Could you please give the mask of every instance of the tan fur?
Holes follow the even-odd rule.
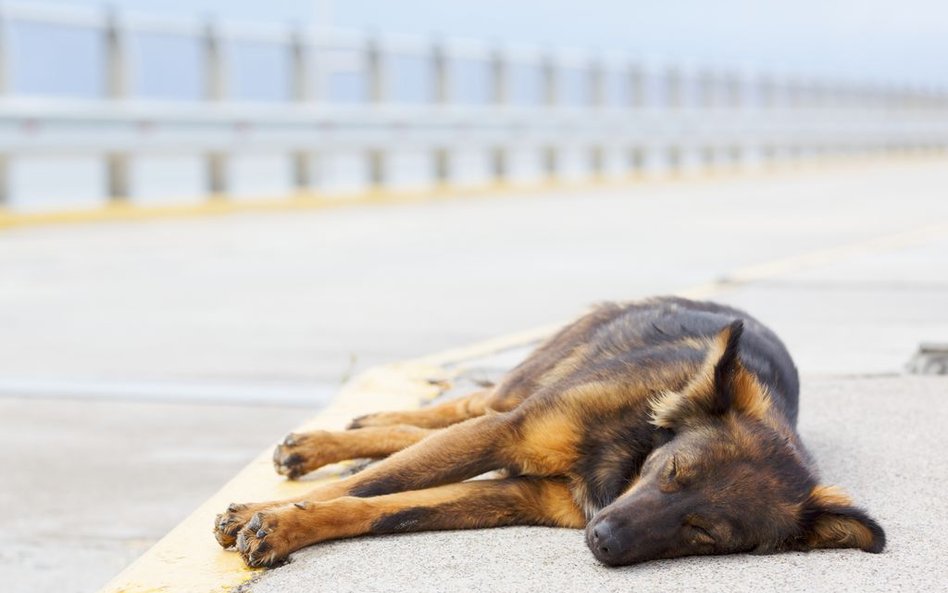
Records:
[[[575,458],[575,451],[579,436],[574,423],[566,415],[558,413],[545,413],[535,417],[529,417],[522,427],[519,438],[508,446],[515,448],[515,455],[521,459],[520,470],[531,475],[553,475],[565,473]]]
[[[807,538],[808,547],[816,549],[823,548],[857,548],[867,550],[873,547],[873,536],[871,531],[861,522],[852,518],[827,515],[817,520]]]
[[[699,418],[703,416],[703,411],[711,406],[710,402],[715,396],[714,374],[716,365],[720,359],[731,336],[731,327],[726,327],[711,340],[704,343],[707,348],[707,354],[700,368],[685,388],[679,391],[666,391],[653,398],[650,403],[652,410],[652,423],[659,427],[672,428],[679,422],[685,422],[690,418]],[[771,414],[770,397],[765,387],[738,362],[731,389],[733,396],[733,408],[742,413],[762,421],[766,420]]]
[[[351,459],[366,458],[377,459],[386,457],[420,441],[434,432],[435,430],[406,425],[394,425],[362,428],[354,430],[336,432],[320,431],[288,435],[284,441],[276,447],[273,458],[275,469],[280,474],[295,478],[329,464]]]
[[[373,426],[411,425],[423,428],[442,428],[485,414],[489,408],[498,411],[505,411],[506,407],[503,402],[493,397],[493,391],[489,389],[474,392],[466,396],[436,405],[415,410],[392,412],[382,412],[368,415],[357,418],[350,424],[350,428],[361,428]]]
[[[585,519],[572,502],[568,488],[562,482],[520,478],[501,480],[487,480],[459,483],[413,492],[392,494],[368,498],[342,497],[323,502],[282,505],[256,513],[237,538],[236,547],[249,566],[265,566],[297,549],[323,541],[354,537],[367,534],[397,532],[414,522],[436,520],[441,528],[462,529],[491,527],[500,525],[527,524],[577,528],[585,525]],[[407,512],[402,521],[398,519],[400,513]],[[453,512],[462,508],[466,512]]]

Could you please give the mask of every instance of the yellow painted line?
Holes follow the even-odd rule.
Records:
[[[211,195],[198,202],[158,205],[137,204],[130,201],[114,202],[90,209],[32,212],[18,212],[0,207],[0,229],[46,225],[192,218],[251,212],[284,212],[298,210],[317,210],[359,205],[401,204],[471,197],[489,197],[530,194],[552,191],[578,191],[608,187],[622,187],[643,184],[703,184],[741,178],[795,176],[807,171],[834,170],[872,165],[892,165],[947,160],[943,155],[922,153],[913,155],[816,158],[766,164],[756,169],[745,169],[737,166],[721,165],[703,170],[661,174],[637,173],[622,177],[601,177],[585,180],[549,179],[531,183],[499,182],[473,186],[439,185],[428,189],[410,190],[373,189],[350,194],[328,195],[315,192],[299,192],[286,195],[235,198],[224,195]]]
[[[215,541],[211,531],[214,517],[231,502],[273,500],[297,495],[313,487],[313,480],[290,482],[274,474],[271,458],[272,447],[256,457],[252,462],[142,556],[101,589],[103,593],[215,593],[228,591],[250,579],[259,571],[246,568],[238,554],[222,550]],[[442,370],[417,363],[402,363],[375,368],[359,376],[344,387],[332,405],[302,426],[299,430],[337,429],[356,416],[373,411],[379,401],[390,406],[408,408],[417,407],[420,399],[432,395],[438,388],[425,379]],[[323,480],[333,474],[317,473]]]
[[[288,481],[274,474],[271,461],[272,447],[260,453],[252,462],[142,556],[123,571],[102,589],[100,593],[224,593],[251,579],[259,570],[245,568],[239,554],[221,550],[211,532],[214,517],[231,502],[272,500],[295,496],[313,487],[314,481],[335,478],[339,468],[327,468],[301,481]],[[464,364],[504,350],[527,346],[550,335],[560,325],[553,325],[499,337],[409,361],[376,367],[361,374],[345,385],[329,407],[301,426],[298,430],[339,429],[354,417],[379,410],[412,408],[438,395],[440,388],[428,380],[434,378],[449,380],[462,371]],[[947,222],[835,247],[741,268],[733,272],[728,280],[696,286],[676,293],[691,298],[708,298],[745,284],[843,260],[849,258],[918,244],[948,235]]]
[[[719,294],[752,283],[830,264],[860,256],[909,247],[948,236],[948,220],[904,231],[808,252],[804,254],[782,258],[738,268],[722,279],[698,285],[675,292],[677,296],[693,299],[707,299]],[[444,351],[417,359],[421,363],[434,367],[442,367],[505,350],[538,342],[564,325],[568,320],[559,323],[547,325],[482,341],[463,347]]]
[[[694,287],[680,292],[680,296],[699,299],[752,283],[830,264],[850,258],[898,249],[924,243],[948,235],[948,222],[940,222],[909,230],[828,248],[739,268],[722,279]]]

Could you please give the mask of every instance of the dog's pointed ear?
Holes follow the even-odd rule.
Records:
[[[806,550],[829,548],[856,548],[873,553],[880,553],[885,548],[886,538],[883,528],[862,510],[854,506],[849,498],[838,488],[826,486],[815,486],[805,504],[801,520],[802,532],[793,547]]]
[[[735,408],[761,418],[765,415],[769,402],[766,392],[754,376],[743,368],[739,356],[740,344],[744,327],[743,320],[736,320],[724,328],[711,339],[705,359],[700,369],[683,390],[663,393],[652,401],[652,423],[657,426],[672,429],[690,420],[719,415]]]

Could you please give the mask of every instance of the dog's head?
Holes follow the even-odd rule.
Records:
[[[663,394],[652,402],[653,423],[665,441],[649,455],[632,485],[613,503],[597,514],[587,526],[586,541],[598,560],[610,565],[624,565],[656,559],[689,555],[833,548],[856,548],[879,553],[886,543],[883,529],[836,488],[819,485],[795,435],[779,417],[764,386],[739,363],[738,350],[743,325],[736,321],[714,338],[701,371],[682,391]]]

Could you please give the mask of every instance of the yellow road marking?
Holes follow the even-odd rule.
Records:
[[[948,222],[941,222],[905,231],[809,252],[804,254],[786,257],[759,264],[751,265],[739,268],[722,279],[704,284],[679,292],[680,296],[699,299],[751,283],[829,264],[854,257],[912,246],[948,235]]]
[[[302,481],[287,481],[274,474],[271,461],[272,448],[268,448],[181,523],[103,588],[100,593],[223,593],[251,579],[260,571],[246,568],[238,554],[221,550],[210,533],[214,516],[230,502],[273,500],[295,496],[312,487],[314,480],[332,479],[339,474],[330,467]],[[487,340],[409,361],[376,367],[361,374],[344,386],[331,405],[301,426],[298,430],[338,429],[355,416],[379,410],[412,408],[437,395],[440,389],[428,380],[433,377],[452,377],[461,371],[464,363],[505,350],[528,345],[547,336],[560,325],[552,325]],[[725,281],[708,283],[680,291],[678,295],[693,298],[707,298],[749,283],[876,252],[907,247],[948,235],[948,223],[938,223],[911,230],[741,268],[732,273]]]
[[[849,168],[871,165],[928,162],[944,162],[945,157],[937,154],[916,154],[918,155],[845,157],[828,158],[769,164],[753,169],[722,165],[710,169],[657,176],[641,173],[613,178],[600,177],[584,181],[553,179],[530,183],[499,182],[473,186],[442,185],[422,190],[399,190],[373,189],[345,195],[328,195],[315,192],[299,192],[286,195],[236,199],[222,195],[211,195],[198,202],[162,205],[147,205],[130,202],[115,202],[91,209],[34,212],[18,212],[0,207],[0,229],[46,225],[193,218],[248,212],[284,212],[298,210],[318,210],[357,205],[401,204],[472,197],[496,197],[568,190],[581,191],[595,188],[632,186],[639,184],[678,184],[718,182],[738,178],[752,178],[799,175],[803,171]]]

